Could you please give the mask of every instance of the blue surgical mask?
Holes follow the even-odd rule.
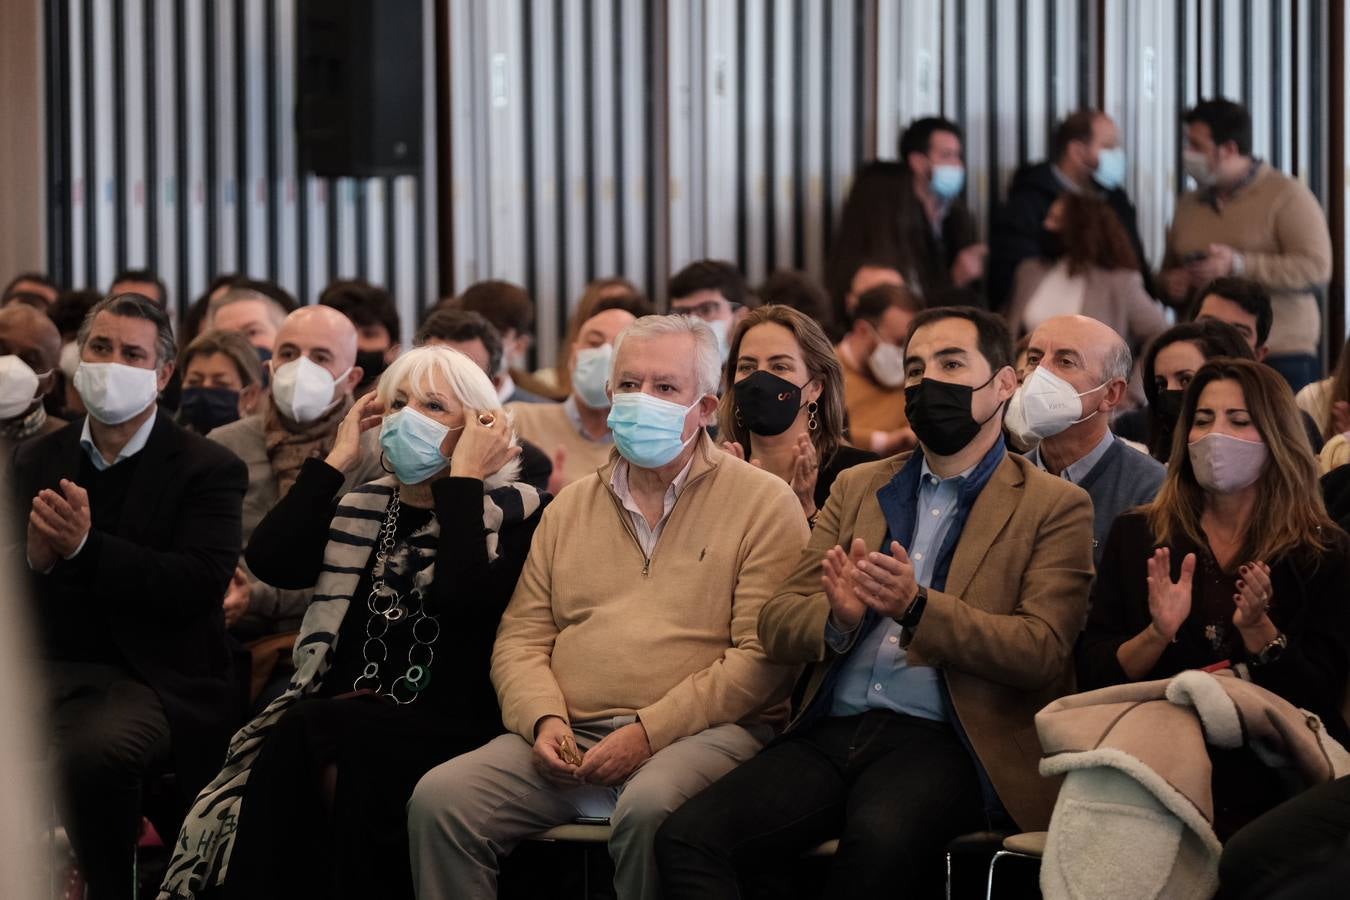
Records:
[[[1094,174],[1094,179],[1101,187],[1111,190],[1119,188],[1124,182],[1126,171],[1126,160],[1124,150],[1118,147],[1100,150],[1099,155],[1099,162]]]
[[[591,409],[605,409],[611,405],[606,389],[610,373],[613,350],[612,345],[606,344],[596,348],[586,348],[578,350],[572,376],[573,388],[579,398]]]
[[[682,437],[687,414],[701,402],[701,398],[687,408],[642,392],[615,393],[608,421],[616,447],[621,455],[631,464],[648,469],[660,468],[675,459],[689,442]],[[689,440],[697,436],[696,432]]]
[[[410,407],[405,407],[385,418],[381,428],[380,441],[385,456],[401,483],[408,485],[424,482],[437,474],[450,463],[442,454],[440,448],[448,433],[455,429],[438,422]]]
[[[957,197],[962,191],[965,181],[965,170],[963,166],[955,165],[936,165],[933,170],[931,178],[931,187],[935,194],[945,201],[949,201]]]

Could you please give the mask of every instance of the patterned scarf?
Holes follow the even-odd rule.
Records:
[[[203,888],[224,883],[251,766],[272,728],[291,707],[320,688],[332,661],[340,626],[372,556],[396,482],[392,475],[354,489],[342,497],[331,525],[324,560],[311,602],[306,611],[293,653],[295,671],[287,690],[233,736],[222,771],[199,794],[185,820],[157,900],[186,900]],[[497,559],[499,532],[504,525],[526,520],[541,507],[545,495],[525,483],[513,482],[485,492],[483,520],[489,561]]]
[[[330,452],[335,442],[338,427],[355,401],[350,394],[345,394],[333,409],[313,422],[303,425],[284,420],[275,404],[269,400],[264,424],[266,449],[272,471],[276,475],[278,486],[278,497],[284,497],[293,485],[305,460],[312,457],[323,458]]]

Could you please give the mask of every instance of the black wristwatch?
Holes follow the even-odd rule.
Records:
[[[925,587],[919,586],[915,597],[903,615],[898,621],[902,628],[913,631],[918,625],[926,606],[928,595]]]
[[[1270,641],[1256,654],[1252,658],[1252,663],[1256,665],[1265,665],[1277,661],[1282,655],[1288,644],[1288,637],[1283,633],[1278,633],[1276,637]]]

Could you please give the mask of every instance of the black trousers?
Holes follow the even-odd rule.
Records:
[[[53,661],[46,666],[53,692],[52,746],[61,798],[61,819],[86,878],[91,900],[133,897],[132,861],[142,814],[142,784],[149,769],[169,763],[169,724],[156,693],[119,665]]]
[[[971,758],[950,725],[884,711],[872,711],[859,716],[827,718],[776,742],[675,811],[658,832],[656,847],[665,900],[741,898],[741,882],[792,860],[820,842],[838,837],[840,844],[825,885],[828,898],[926,897],[941,895],[944,847],[952,838],[982,826],[984,815],[979,779]]]
[[[1225,844],[1220,863],[1221,896],[1225,898],[1273,897],[1281,888],[1290,887],[1295,879],[1315,874],[1324,866],[1344,865],[1350,858],[1350,775],[1310,789],[1281,804],[1237,831]],[[1317,896],[1311,893],[1290,896]]]

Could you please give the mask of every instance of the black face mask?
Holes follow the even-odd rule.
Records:
[[[801,388],[767,371],[759,370],[733,385],[737,422],[752,433],[764,436],[779,436],[793,424],[801,407]]]
[[[1056,261],[1064,255],[1065,249],[1062,235],[1044,230],[1043,229],[1040,241],[1042,257]]]
[[[378,379],[388,367],[385,358],[385,351],[358,351],[356,355],[355,364],[363,370],[362,381],[363,385],[372,383]]]
[[[1151,406],[1157,416],[1166,422],[1169,427],[1173,427],[1180,418],[1183,403],[1184,391],[1180,390],[1159,390]]]
[[[182,391],[179,413],[179,421],[200,434],[205,435],[215,428],[237,421],[240,417],[239,408],[240,392],[225,388],[188,387]]]
[[[905,388],[906,412],[909,423],[920,443],[927,449],[940,456],[951,456],[962,450],[975,438],[981,427],[1002,409],[1002,403],[983,421],[975,421],[972,412],[972,393],[989,385],[995,376],[991,375],[990,379],[976,387],[924,378],[920,383]]]

